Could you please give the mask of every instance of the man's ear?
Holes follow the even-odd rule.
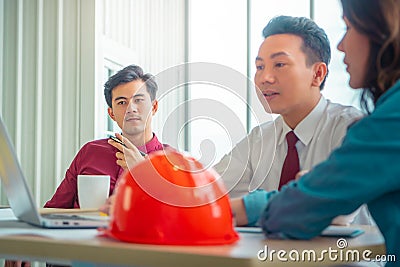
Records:
[[[320,86],[324,80],[327,74],[327,66],[325,63],[321,62],[314,64],[314,76],[312,81],[312,85],[317,87],[321,87]]]
[[[107,112],[108,110],[108,114],[113,121],[115,121],[115,115],[113,113],[112,107],[111,109],[109,106]]]
[[[155,100],[153,100],[152,107],[152,115],[154,116],[158,109],[158,102],[155,98]]]

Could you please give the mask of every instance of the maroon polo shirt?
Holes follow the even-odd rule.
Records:
[[[81,174],[84,175],[110,175],[110,196],[114,190],[117,180],[123,172],[123,168],[116,164],[116,155],[117,149],[108,143],[108,139],[101,139],[86,143],[77,154],[66,172],[65,176],[52,198],[46,203],[44,207],[49,208],[79,208],[77,189],[77,176]],[[163,149],[164,145],[160,143],[155,134],[153,134],[153,138],[143,146],[139,146],[138,149],[148,154],[154,151],[161,150]]]

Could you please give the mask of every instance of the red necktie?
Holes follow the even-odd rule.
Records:
[[[297,136],[295,135],[293,131],[291,131],[287,133],[286,138],[288,146],[287,154],[282,168],[281,176],[279,185],[279,189],[280,191],[281,187],[290,181],[294,179],[296,174],[298,173],[300,169],[299,164],[299,159],[296,147],[295,145],[298,140]]]

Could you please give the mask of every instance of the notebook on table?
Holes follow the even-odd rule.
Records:
[[[94,211],[74,210],[45,210],[44,214],[39,213],[38,207],[36,205],[31,192],[21,168],[15,153],[14,148],[11,142],[2,119],[0,117],[0,178],[10,206],[14,214],[19,220],[39,227],[50,228],[90,228],[107,227],[108,223],[108,217],[102,215],[98,212]]]

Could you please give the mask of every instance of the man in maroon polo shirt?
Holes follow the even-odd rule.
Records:
[[[144,74],[142,69],[138,66],[134,65],[130,65],[121,70],[110,78],[104,85],[104,93],[106,101],[108,105],[108,113],[111,119],[115,121],[122,130],[122,134],[116,134],[117,138],[124,142],[126,147],[110,139],[103,139],[91,141],[83,146],[77,154],[66,172],[65,176],[52,198],[45,205],[46,208],[79,208],[79,203],[77,191],[77,176],[81,174],[102,175],[110,175],[110,195],[112,194],[118,179],[125,170],[144,159],[140,152],[148,154],[154,151],[163,149],[164,145],[159,142],[156,136],[152,131],[151,125],[152,117],[156,112],[158,107],[158,103],[156,99],[156,94],[158,87],[151,74]]]

